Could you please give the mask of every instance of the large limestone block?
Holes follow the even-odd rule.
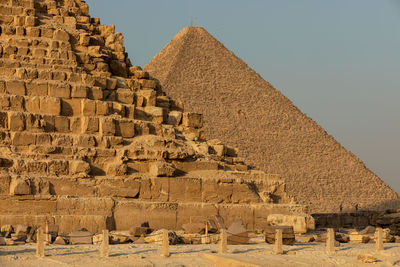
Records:
[[[18,178],[13,178],[10,185],[10,195],[29,195],[31,194],[31,190],[30,181],[24,179]]]
[[[184,126],[194,128],[200,128],[203,126],[203,122],[202,115],[197,113],[184,112],[183,114],[182,123]]]
[[[179,125],[181,123],[183,114],[179,111],[170,111],[168,115],[167,123],[173,125]]]
[[[267,219],[267,223],[272,226],[293,226],[294,231],[296,234],[307,233],[308,228],[309,229],[311,230],[315,229],[315,224],[314,220],[311,216],[307,215],[292,215],[274,214],[270,214]]]
[[[174,175],[175,169],[173,165],[169,163],[165,162],[158,161],[151,163],[149,169],[149,173],[151,176],[160,177],[164,176],[169,177],[175,176]]]
[[[54,31],[53,35],[53,39],[56,40],[61,41],[68,42],[70,37],[68,33],[63,30],[59,29],[58,29]]]
[[[33,134],[28,132],[13,132],[11,136],[12,144],[15,146],[25,146],[34,145],[36,142],[36,135]]]
[[[191,221],[194,223],[203,223],[203,226],[208,219],[218,215],[218,209],[216,204],[198,203],[180,203],[177,210],[177,229],[181,229],[183,225]]]
[[[8,94],[16,95],[20,95],[22,96],[26,94],[26,89],[24,81],[15,80],[11,80],[6,82],[6,90]]]
[[[40,113],[52,115],[60,115],[61,109],[61,103],[60,99],[53,97],[41,97],[40,100]]]
[[[82,102],[81,99],[62,99],[61,104],[61,115],[66,116],[78,116],[82,114],[81,103]]]
[[[101,117],[99,121],[99,131],[101,135],[106,136],[114,136],[116,132],[116,127],[114,119],[109,117]]]
[[[176,229],[176,220],[178,205],[177,203],[163,203],[143,202],[121,201],[116,206],[114,210],[114,215],[116,230],[129,230],[133,223],[147,221],[152,228],[157,229],[165,228],[170,229]]]
[[[254,230],[254,223],[255,225],[254,216],[254,210],[253,206],[238,204],[233,205],[231,204],[220,204],[222,205],[218,205],[218,213],[223,219],[225,225],[230,225],[235,221],[239,219],[241,219],[245,228],[251,231]]]
[[[24,117],[23,113],[15,112],[9,112],[8,115],[8,129],[12,131],[23,131],[25,128],[25,115]]]
[[[103,197],[116,197],[131,198],[135,198],[138,196],[140,188],[140,182],[133,179],[105,179],[97,186],[98,190],[98,194]]]
[[[73,161],[69,161],[69,167],[70,175],[75,176],[87,177],[91,170],[90,164],[87,162],[80,160],[77,160]]]
[[[131,138],[135,136],[135,125],[133,121],[125,120],[120,120],[116,121],[116,133],[121,136],[125,138]]]
[[[185,178],[177,177],[170,180],[169,189],[170,187],[169,196],[169,201],[178,202],[201,202],[202,197],[201,196],[201,179],[195,178]]]

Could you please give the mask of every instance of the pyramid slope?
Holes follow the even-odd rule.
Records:
[[[400,197],[353,154],[343,147],[319,125],[300,111],[293,103],[273,87],[202,28],[190,27],[184,29],[157,55],[143,68],[161,82],[163,91],[173,98],[181,100],[189,111],[201,113],[205,116],[205,128],[207,138],[218,138],[228,144],[239,148],[240,154],[253,164],[270,173],[277,173],[286,180],[288,193],[300,203],[309,205],[312,212],[324,212],[337,211],[341,202],[345,209],[352,209],[357,203],[363,208],[375,208],[380,205],[385,205]]]

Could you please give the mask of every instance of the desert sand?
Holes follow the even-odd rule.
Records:
[[[276,266],[400,266],[400,243],[385,244],[385,250],[381,252],[375,252],[375,244],[371,243],[365,244],[342,244],[336,249],[335,255],[327,255],[324,243],[297,243],[293,246],[283,246],[285,255],[272,255],[273,245],[262,243],[254,243],[256,244],[228,246],[228,254],[217,254],[218,245],[184,245],[170,246],[171,257],[166,258],[160,256],[161,247],[153,244],[136,244],[114,245],[110,246],[110,258],[99,258],[99,246],[93,245],[58,246],[54,245],[46,246],[45,251],[47,257],[39,259],[35,255],[35,244],[28,244],[24,246],[14,246],[0,247],[0,266],[20,267],[41,266],[45,267],[56,266],[158,266]],[[356,258],[361,254],[369,254],[379,260],[375,263],[359,263]],[[211,257],[218,257],[219,262],[215,263],[204,255],[211,255]],[[229,262],[232,258],[237,261]]]

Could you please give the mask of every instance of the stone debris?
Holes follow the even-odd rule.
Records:
[[[181,30],[144,68],[161,83],[163,91],[172,99],[180,99],[185,107],[186,112],[202,113],[202,118],[194,114],[190,116],[183,115],[182,124],[199,128],[204,123],[203,129],[207,137],[224,141],[223,145],[212,145],[214,155],[222,156],[228,154],[226,147],[232,146],[239,148],[239,156],[245,155],[247,161],[265,171],[281,174],[287,184],[287,191],[298,202],[309,206],[311,213],[322,212],[338,212],[341,202],[346,210],[354,210],[357,202],[361,209],[378,208],[386,208],[389,203],[399,199],[399,195],[364,165],[362,161],[342,146],[318,124],[303,113],[289,100],[233,53],[201,27],[188,27]],[[242,169],[241,164],[232,164],[229,168],[236,170]]]
[[[275,244],[275,239],[276,229],[281,229],[282,231],[282,244],[285,245],[294,245],[295,243],[295,235],[292,226],[269,226],[267,227],[266,227],[264,232],[265,236],[265,241],[270,244]]]
[[[205,231],[205,223],[185,223],[187,224],[183,224],[182,227],[185,232],[185,233],[192,234],[203,234]]]
[[[71,232],[68,236],[69,238],[69,242],[71,245],[84,244],[93,244],[93,233],[83,230],[79,230],[81,231],[75,231]]]
[[[54,242],[53,243],[53,244],[58,245],[67,245],[67,240],[60,236],[57,236]]]
[[[378,259],[372,255],[370,254],[361,254],[357,256],[357,261],[361,263],[374,263],[378,261]]]
[[[240,220],[235,220],[229,227],[227,230],[227,244],[229,245],[233,245],[248,244],[250,239],[249,236],[249,232],[243,224],[242,220],[238,219]]]

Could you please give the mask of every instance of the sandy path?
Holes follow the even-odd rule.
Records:
[[[0,266],[21,267],[41,266],[45,267],[56,266],[93,266],[97,267],[104,266],[179,266],[217,266],[201,256],[205,254],[214,254],[218,247],[217,245],[186,245],[170,246],[171,257],[165,258],[160,256],[160,247],[149,244],[138,245],[132,244],[110,246],[110,258],[99,258],[99,246],[92,245],[59,246],[51,245],[46,247],[46,256],[43,260],[35,258],[35,244],[28,244],[23,246],[14,246],[0,247]],[[293,246],[284,246],[285,255],[272,255],[273,246],[266,244],[258,244],[234,246],[228,246],[228,252],[225,256],[258,264],[262,266],[385,266],[400,266],[400,244],[385,244],[385,251],[379,253],[374,251],[374,244],[343,244],[338,248],[334,256],[328,256],[325,252],[325,244],[313,243],[307,244],[297,244]],[[362,264],[357,262],[357,256],[364,253],[370,253],[379,259],[378,264]]]

